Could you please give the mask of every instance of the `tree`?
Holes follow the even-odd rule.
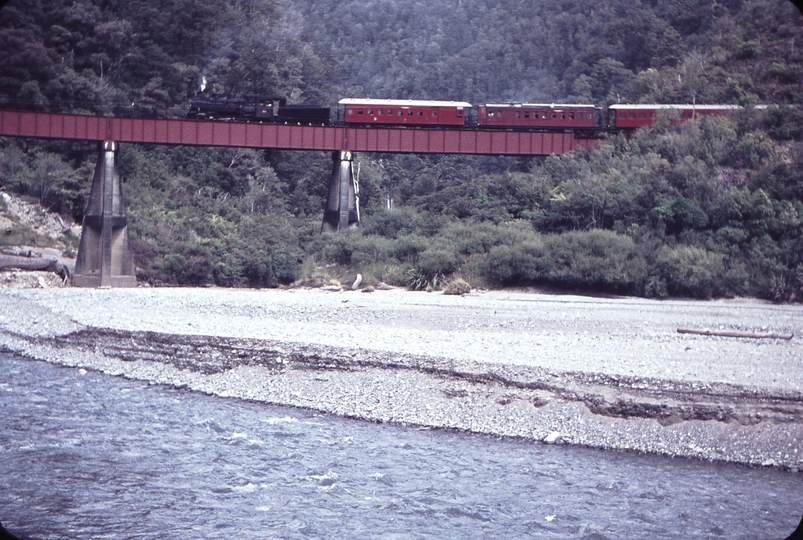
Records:
[[[618,101],[629,94],[631,82],[634,76],[632,72],[624,67],[621,61],[608,57],[602,59],[593,66],[591,74],[592,84],[591,82],[593,96],[596,100],[600,101],[608,99]]]
[[[664,31],[662,39],[653,56],[651,62],[651,67],[658,68],[666,66],[671,67],[675,67],[679,65],[686,53],[686,48],[681,36],[674,27],[670,26]]]

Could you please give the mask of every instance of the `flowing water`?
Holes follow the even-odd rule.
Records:
[[[0,522],[15,535],[39,539],[131,539],[396,538],[558,538],[611,539],[676,538],[779,539],[791,533],[803,514],[803,474],[681,459],[627,454],[355,421],[299,410],[222,398],[0,355]]]

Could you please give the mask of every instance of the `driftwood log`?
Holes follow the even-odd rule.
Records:
[[[63,279],[70,277],[68,268],[54,259],[39,257],[32,257],[5,254],[0,252],[0,271],[5,270],[49,271],[57,274]]]
[[[741,338],[766,339],[780,339],[791,340],[794,334],[763,333],[740,331],[715,330],[705,329],[696,329],[678,328],[676,332],[684,334],[692,334],[708,336],[734,337]]]

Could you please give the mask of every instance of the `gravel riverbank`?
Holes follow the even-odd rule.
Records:
[[[218,395],[313,409],[365,420],[452,429],[619,450],[653,453],[803,470],[803,305],[782,306],[753,301],[656,301],[628,298],[595,298],[510,292],[480,292],[460,297],[395,290],[373,292],[310,290],[152,289],[0,289],[0,350],[81,369],[89,369]],[[678,333],[678,327],[792,335],[792,339],[720,337]]]

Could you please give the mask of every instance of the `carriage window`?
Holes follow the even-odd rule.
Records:
[[[408,110],[407,114],[409,115],[407,116],[411,116],[413,115],[413,111],[412,110]]]
[[[418,116],[423,116],[423,111],[421,110],[418,111]]]
[[[432,112],[432,116],[435,117],[437,116],[437,110],[433,110]]]
[[[569,113],[569,118],[573,120],[575,117],[574,113],[572,112]]]
[[[566,114],[565,113],[561,113],[561,119],[565,119],[566,118]]]
[[[588,118],[589,120],[593,119],[593,113],[589,112],[588,114]]]
[[[654,112],[650,112],[649,114],[649,118],[653,119],[655,118],[655,114]]]
[[[457,110],[457,115],[458,117],[462,117],[463,115],[463,109],[462,107],[458,107]]]
[[[557,113],[555,113],[553,112],[551,116],[553,119],[557,118]]]
[[[528,119],[530,116],[530,111],[524,111],[524,118]]]
[[[631,119],[635,119],[636,118],[636,114],[635,112],[631,112],[629,116]]]
[[[367,114],[369,115],[373,115],[373,111],[372,109],[368,109]]]
[[[515,117],[518,118],[522,117],[521,116],[521,112],[520,111],[516,111]]]
[[[387,112],[388,115],[392,115],[393,114],[393,110],[392,109],[388,109]]]
[[[378,112],[379,115],[383,115],[383,109],[379,109]]]
[[[358,114],[361,114],[359,115],[363,114],[363,109],[358,109]]]
[[[353,115],[354,114],[354,110],[352,109],[348,109],[348,113],[349,115]]]
[[[642,113],[639,113],[639,117],[640,119],[644,119],[646,117],[644,112],[640,112]]]
[[[625,112],[620,112],[619,114],[619,118],[622,119],[626,119],[627,115]]]

